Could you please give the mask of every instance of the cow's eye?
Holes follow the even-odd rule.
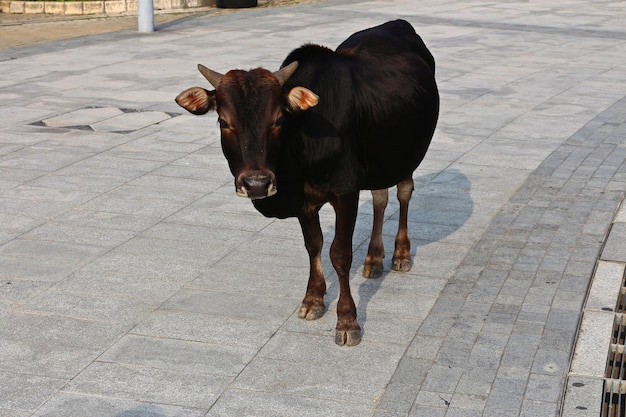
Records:
[[[218,121],[220,129],[229,129],[230,127],[230,126],[225,120],[220,118]]]
[[[285,119],[284,116],[280,116],[274,123],[274,126],[277,127],[281,127],[284,123]]]

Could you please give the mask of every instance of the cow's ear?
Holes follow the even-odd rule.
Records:
[[[215,91],[208,91],[199,87],[192,87],[180,93],[175,100],[177,104],[184,108],[192,114],[201,115],[206,114],[208,111],[215,110],[216,106],[215,97]]]
[[[303,111],[308,109],[317,105],[319,101],[319,97],[311,91],[303,87],[298,86],[293,88],[288,92],[287,97],[288,102],[290,110],[295,111]]]

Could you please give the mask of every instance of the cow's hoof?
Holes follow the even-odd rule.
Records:
[[[362,275],[364,278],[368,278],[372,279],[379,278],[382,276],[383,272],[383,267],[381,263],[381,265],[373,264],[364,264]]]
[[[409,259],[394,259],[393,262],[393,270],[395,271],[402,272],[406,272],[410,271],[412,265],[411,264],[411,260]]]
[[[304,304],[302,304],[299,310],[298,315],[299,318],[307,320],[314,320],[318,319],[322,317],[325,311],[324,306],[319,306],[315,305],[311,306]]]
[[[346,331],[336,330],[335,343],[340,346],[355,346],[359,344],[361,340],[361,333],[360,329],[355,330],[350,330]]]

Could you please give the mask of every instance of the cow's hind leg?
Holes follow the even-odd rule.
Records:
[[[378,278],[382,276],[383,270],[384,247],[383,243],[382,234],[384,214],[388,201],[388,189],[382,189],[378,190],[372,190],[373,202],[373,224],[369,247],[362,274],[366,278]]]
[[[410,242],[408,234],[408,209],[414,186],[413,177],[409,177],[397,184],[397,197],[400,204],[400,214],[398,231],[395,242],[395,248],[393,258],[393,270],[397,271],[406,272],[411,269]]]
[[[308,252],[310,261],[310,274],[306,294],[298,313],[298,317],[307,320],[315,320],[323,316],[325,310],[324,301],[324,296],[326,292],[326,285],[321,260],[321,253],[323,245],[323,235],[320,227],[319,220],[318,209],[298,217],[300,222],[305,242],[305,246]]]

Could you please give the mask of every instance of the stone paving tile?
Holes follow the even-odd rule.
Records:
[[[190,264],[184,260],[158,259],[157,253],[150,257],[142,257],[135,254],[120,253],[119,251],[112,251],[102,256],[96,260],[84,266],[79,272],[84,272],[104,274],[150,278],[156,282],[163,281],[168,282],[172,281],[182,283],[187,282],[195,278],[202,270],[200,266]]]
[[[283,322],[285,316],[289,316],[299,305],[299,298],[271,297],[263,295],[192,290],[188,289],[182,289],[163,304],[160,308],[208,314],[229,316],[234,318],[251,319],[261,318],[265,321]]]
[[[52,284],[58,282],[72,274],[77,269],[75,265],[66,263],[61,263],[50,260],[44,260],[40,259],[33,263],[31,259],[26,259],[18,257],[0,256],[0,264],[2,267],[0,274],[4,282],[3,290],[7,291],[9,298],[28,288],[35,290],[38,288],[48,287]]]
[[[381,398],[376,407],[376,409],[372,415],[389,416],[406,416],[411,409],[415,397],[421,388],[421,386],[403,382],[390,382],[385,389],[385,395]]]
[[[85,227],[60,223],[54,223],[50,222],[33,229],[21,236],[31,240],[45,240],[103,247],[115,247],[125,242],[134,236],[135,232],[107,228]]]
[[[156,307],[156,303],[151,300],[146,301],[129,296],[111,296],[103,297],[104,294],[93,292],[87,293],[52,290],[41,294],[25,303],[20,309],[25,314],[44,314],[86,320],[96,320],[125,325],[136,324]]]
[[[139,335],[195,341],[227,346],[252,347],[259,350],[278,329],[276,324],[259,320],[243,320],[220,316],[201,315],[196,313],[160,310],[156,310],[134,328],[131,333]]]
[[[86,228],[111,229],[115,231],[130,232],[138,233],[157,223],[161,218],[154,216],[140,216],[132,214],[126,214],[102,211],[94,210],[86,210],[79,207],[69,210],[55,218],[55,221],[69,226],[74,225],[78,228]]]
[[[602,252],[602,259],[606,260],[623,262],[626,261],[626,256],[622,245],[624,241],[626,241],[626,223],[614,223],[612,226],[610,235]]]
[[[106,349],[128,331],[131,327],[115,323],[106,323],[43,315],[33,315],[21,314],[13,312],[8,314],[3,318],[0,329],[0,334],[3,339],[31,343],[40,343],[62,347],[64,346],[95,350]]]
[[[97,122],[91,125],[94,130],[104,132],[116,132],[114,133],[134,131],[167,120],[170,116],[162,112],[150,111],[152,112],[125,113]]]
[[[69,268],[75,268],[87,263],[105,252],[106,248],[99,246],[90,246],[82,244],[75,244],[71,243],[24,239],[20,238],[8,242],[0,248],[0,256],[6,259],[10,259],[21,260],[25,259],[32,260],[39,260],[45,262],[52,262],[65,265]]]
[[[70,378],[81,370],[96,358],[99,354],[99,350],[81,348],[62,345],[45,344],[38,341],[16,341],[7,339],[1,341],[2,352],[0,356],[4,364],[3,369],[14,372],[63,378]]]
[[[42,120],[46,126],[55,127],[86,126],[123,114],[123,111],[114,107],[106,107],[102,108],[94,107],[93,108],[89,108],[72,111],[68,113]]]
[[[128,400],[112,397],[107,397],[100,394],[94,395],[61,392],[33,414],[23,414],[41,417],[70,417],[80,415],[87,415],[95,417],[126,416],[148,416],[171,417],[201,417],[205,414],[205,410],[188,407],[180,407],[155,403],[150,403],[133,400]],[[17,415],[11,414],[13,416],[18,417]]]
[[[189,373],[182,370],[175,370],[150,367],[141,367],[130,365],[106,362],[94,362],[63,388],[66,392],[117,398],[175,406],[207,409],[214,403],[227,384],[231,381],[232,377],[212,374]]]
[[[273,393],[244,390],[227,390],[205,416],[210,417],[252,417],[260,415],[306,415],[326,417],[349,417],[355,415],[367,415],[370,409],[369,405],[361,404],[355,404],[343,401],[337,402],[315,398],[311,398],[300,396],[289,396]]]
[[[299,396],[337,402],[347,401],[357,403],[366,404],[381,394],[389,378],[388,374],[381,372],[371,373],[362,368],[346,368],[338,371],[333,363],[321,364],[314,366],[305,361],[298,364],[272,359],[262,358],[254,361],[241,373],[231,385],[230,389],[279,393],[283,395]]]
[[[25,374],[2,371],[0,374],[0,386],[1,400],[0,409],[6,416],[20,414],[27,415],[37,408],[64,385],[66,381],[64,378],[56,378],[33,374]]]
[[[240,373],[256,351],[248,347],[225,346],[193,341],[149,337],[134,335],[126,335],[109,348],[98,360],[103,362],[123,364],[149,368],[165,369],[181,371],[186,373],[236,376]]]

